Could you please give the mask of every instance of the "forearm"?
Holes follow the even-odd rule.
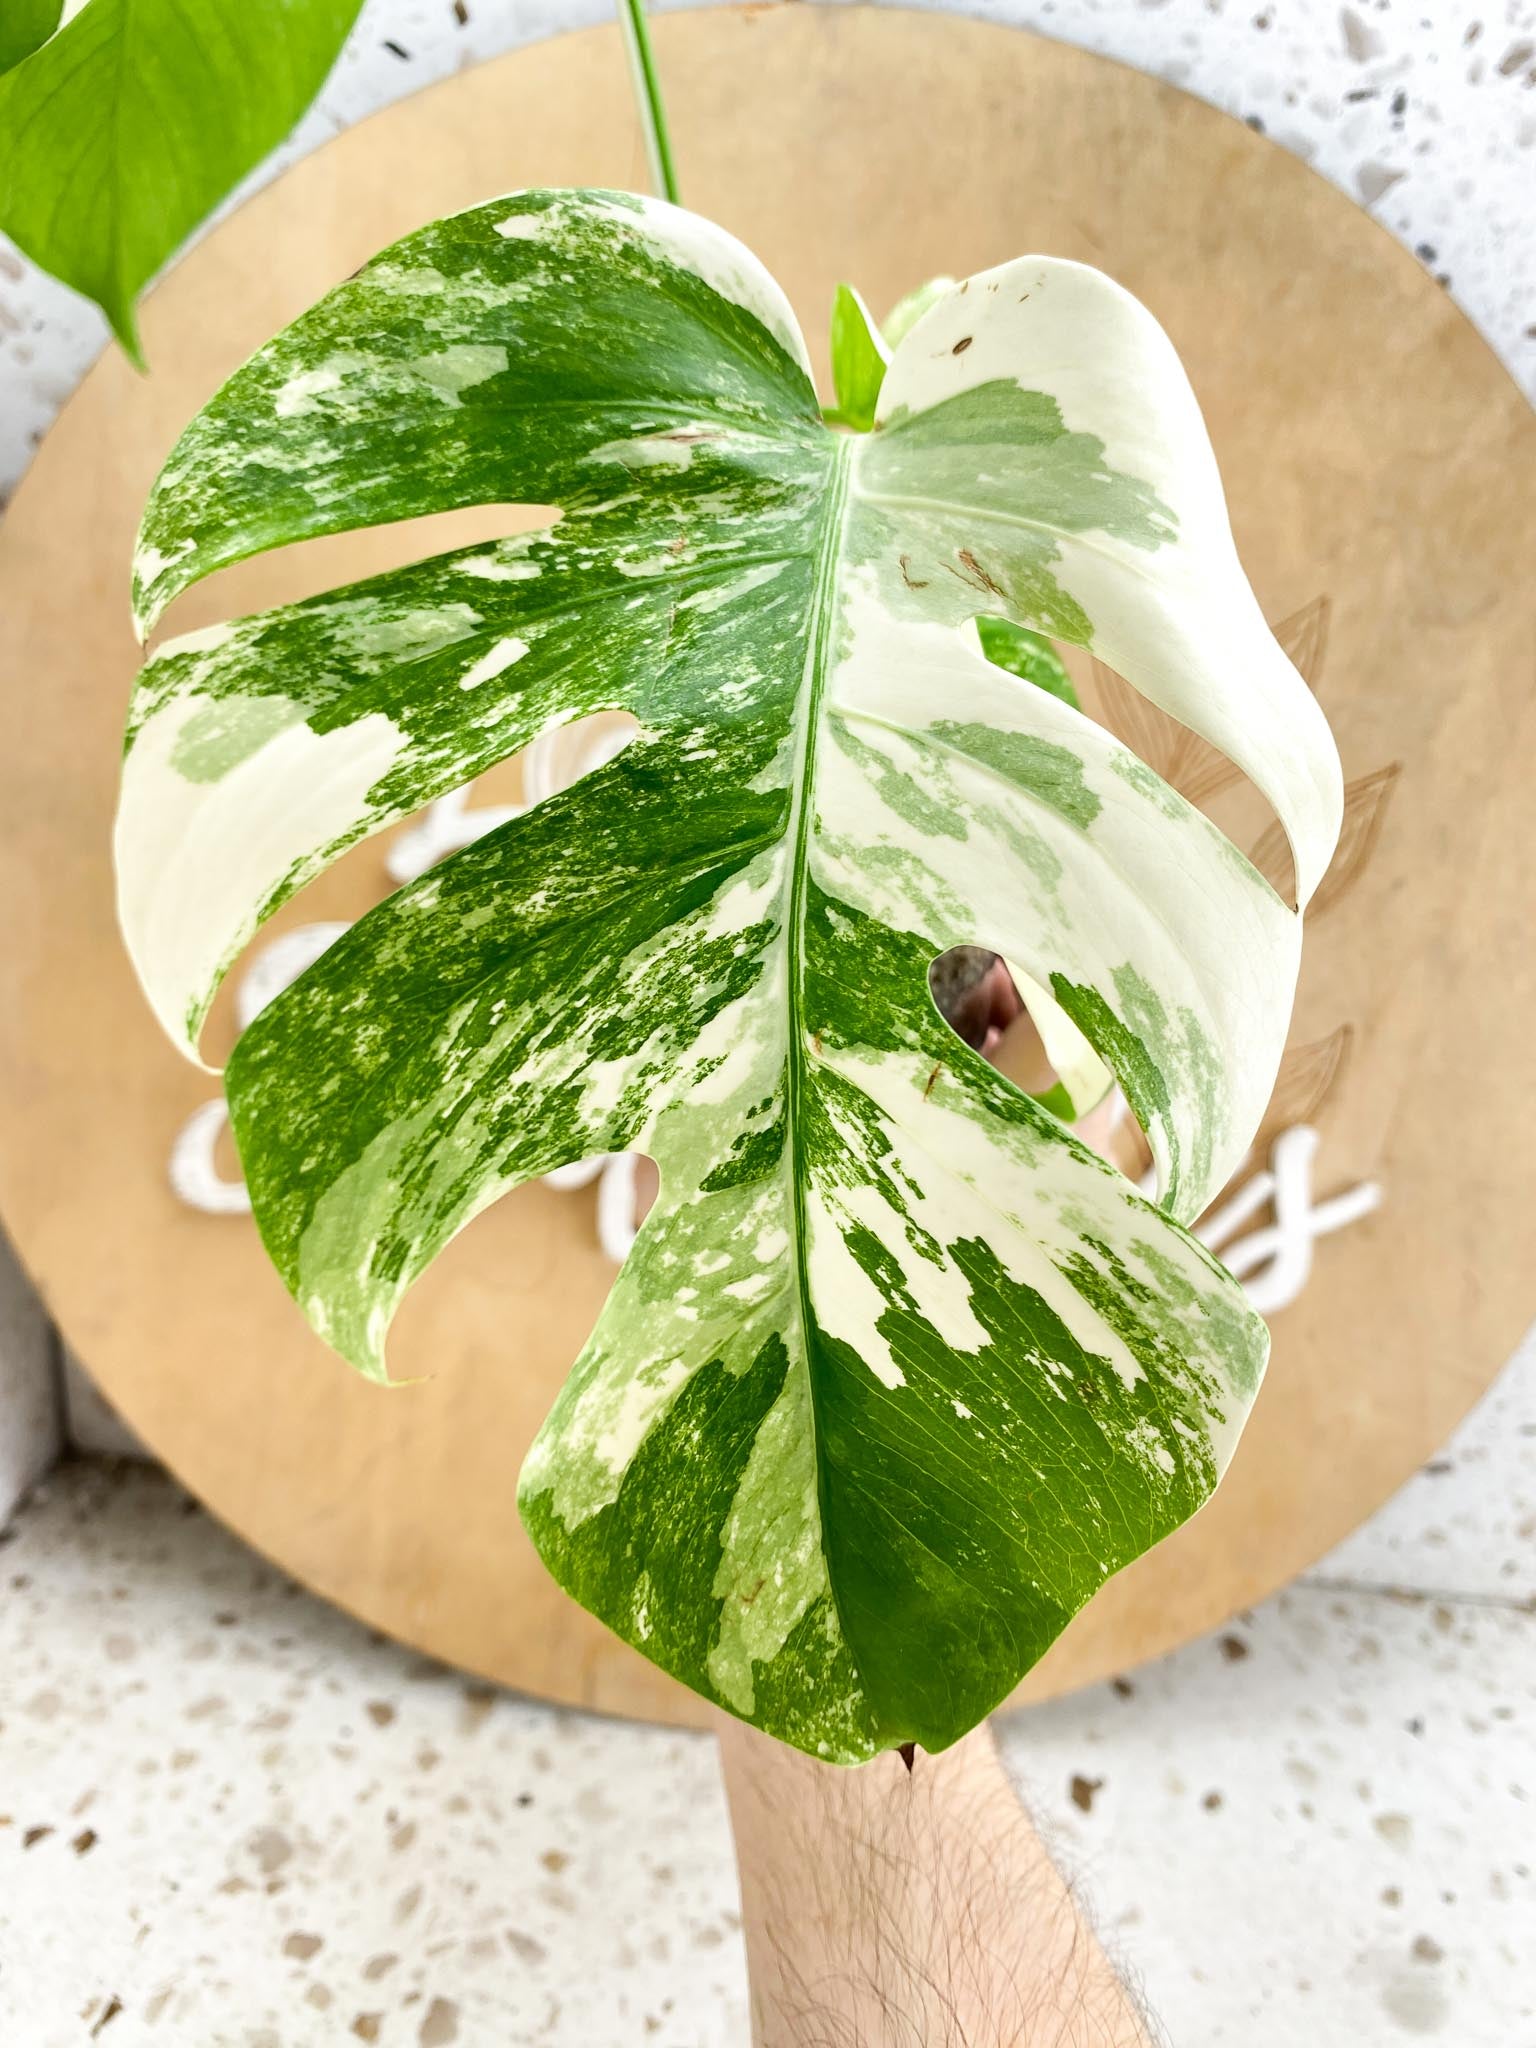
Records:
[[[856,1770],[820,1764],[735,1722],[721,1722],[720,1748],[739,1861],[756,2048],[1137,2048],[1149,2048],[1146,2028],[1017,1800],[985,1727],[936,1758],[919,1752],[911,1773],[894,1753]]]

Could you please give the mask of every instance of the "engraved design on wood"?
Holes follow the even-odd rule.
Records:
[[[1346,1021],[1322,1038],[1288,1046],[1281,1064],[1265,1121],[1266,1130],[1313,1122],[1338,1087],[1349,1064],[1355,1036],[1354,1026]]]
[[[1241,772],[1225,755],[1132,690],[1113,671],[1095,658],[1092,663],[1094,688],[1102,720],[1189,801],[1198,806],[1241,779]],[[1272,627],[1275,637],[1315,696],[1319,694],[1333,604],[1326,595],[1319,595]]]
[[[1379,840],[1390,801],[1403,767],[1401,762],[1393,762],[1346,783],[1341,833],[1333,862],[1307,909],[1309,918],[1314,920],[1336,905],[1365,871]],[[1254,865],[1283,897],[1288,895],[1292,886],[1291,854],[1282,826],[1276,821],[1266,828],[1249,856]]]

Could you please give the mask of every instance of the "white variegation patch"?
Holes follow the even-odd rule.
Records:
[[[1057,575],[1093,623],[1092,650],[1139,691],[1228,755],[1269,798],[1290,834],[1303,906],[1329,861],[1342,814],[1342,777],[1323,713],[1270,633],[1237,559],[1217,465],[1192,388],[1170,340],[1146,308],[1103,272],[1049,257],[1025,257],[970,278],[929,307],[898,348],[880,395],[878,420],[924,411],[999,379],[1054,398],[1069,431],[1083,431],[1103,443],[1106,467],[1143,480],[1177,519],[1176,535],[1152,557],[1106,532],[1053,532],[1061,556]]]
[[[510,666],[528,653],[529,643],[516,635],[497,642],[459,678],[460,690],[472,690],[502,675]]]
[[[316,735],[283,700],[259,699],[248,708],[258,715],[259,749],[242,754],[235,707],[195,694],[176,699],[141,729],[124,768],[115,836],[119,917],[139,977],[165,1030],[193,1053],[202,1021],[223,974],[258,925],[265,908],[304,868],[313,873],[321,849],[348,836],[370,789],[384,777],[400,754],[401,731],[377,712],[342,730]],[[193,779],[177,761],[189,735],[212,713],[225,721],[227,741],[235,758],[226,773]],[[264,796],[257,806],[240,801],[240,778],[259,782]]]
[[[721,1560],[711,1589],[723,1612],[719,1635],[709,1654],[709,1672],[717,1692],[737,1713],[750,1717],[754,1708],[754,1667],[771,1664],[811,1605],[828,1590],[815,1469],[813,1424],[804,1377],[791,1376],[759,1429],[722,1533]]]
[[[1095,1163],[1063,1149],[1049,1153],[1054,1198],[1049,1208],[1039,1200],[1039,1146],[981,1120],[962,1091],[941,1075],[930,1089],[902,1062],[845,1054],[839,1063],[882,1114],[891,1149],[888,1159],[907,1196],[905,1212],[931,1243],[947,1244],[971,1236],[991,1244],[1014,1277],[1041,1295],[1086,1351],[1106,1361],[1128,1388],[1143,1375],[1133,1355],[1090,1312],[1086,1303],[1062,1277],[1058,1263],[1082,1242],[1081,1213],[1096,1210],[1117,1241],[1125,1237],[1124,1222],[1114,1225],[1114,1211],[1140,1228],[1140,1208],[1122,1201],[1121,1187]],[[890,1235],[885,1246],[899,1262],[904,1284],[918,1302],[938,1312],[934,1326],[954,1331],[957,1348],[976,1351],[987,1341],[971,1310],[969,1293],[953,1270],[936,1269],[932,1258]],[[947,1304],[937,1294],[941,1275],[953,1295]]]

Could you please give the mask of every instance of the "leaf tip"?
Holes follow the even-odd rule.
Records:
[[[114,336],[131,367],[143,377],[150,373],[133,305],[130,301],[126,308],[117,310],[104,305],[102,309],[106,314]]]

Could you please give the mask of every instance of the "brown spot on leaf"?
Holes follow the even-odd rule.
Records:
[[[1096,1793],[1102,1788],[1104,1780],[1100,1778],[1090,1778],[1080,1774],[1074,1774],[1070,1782],[1070,1796],[1074,1804],[1080,1811],[1087,1813],[1091,1811]]]
[[[965,352],[972,344],[974,337],[967,336],[954,343],[951,353],[957,356]]]
[[[283,1953],[287,1956],[302,1961],[309,1961],[323,1945],[323,1938],[317,1935],[303,1932],[295,1932],[288,1935],[283,1942]]]
[[[86,1828],[73,1838],[72,1847],[77,1855],[85,1855],[96,1844],[98,1837],[94,1829]]]
[[[558,1849],[551,1849],[541,1854],[540,1861],[543,1867],[554,1875],[559,1875],[569,1866],[570,1858],[567,1853]]]
[[[396,1716],[396,1710],[393,1705],[385,1701],[371,1701],[366,1704],[366,1711],[369,1718],[376,1726],[384,1727],[393,1722]]]
[[[923,1092],[923,1099],[927,1100],[930,1096],[943,1069],[943,1061],[935,1063],[927,1079]]]
[[[28,1849],[50,1836],[56,1831],[51,1825],[38,1825],[25,1830],[23,1837],[23,1848]]]
[[[1221,1637],[1218,1642],[1218,1648],[1224,1660],[1233,1663],[1245,1660],[1250,1654],[1249,1645],[1241,1638],[1231,1633]]]
[[[908,554],[902,554],[899,558],[900,571],[904,582],[909,589],[920,590],[929,587],[929,579],[914,579],[911,574],[909,566],[910,558]]]
[[[357,2013],[352,2023],[350,2031],[360,2040],[370,2043],[377,2042],[383,2015],[379,2012]]]
[[[94,2040],[100,2036],[109,2023],[123,2011],[122,2001],[115,1995],[110,1996],[105,2006],[90,2030],[90,2038]]]
[[[960,580],[972,582],[976,587],[1001,598],[1004,594],[1001,587],[979,562],[971,549],[963,548],[957,551],[957,557],[968,573]]]

